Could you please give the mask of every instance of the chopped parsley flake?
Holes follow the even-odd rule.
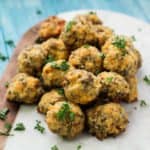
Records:
[[[100,54],[100,58],[104,59],[105,58],[105,54],[101,52]]]
[[[117,36],[113,39],[115,40],[111,43],[118,48],[123,49],[125,48],[126,44],[125,38],[120,36]]]
[[[73,28],[71,27],[77,23],[75,21],[71,21],[67,23],[69,24],[66,25],[66,32],[68,32]]]
[[[150,85],[150,75],[145,75],[146,76],[142,79],[149,85]]]
[[[36,14],[41,15],[42,13],[42,11],[38,9],[36,10]]]
[[[24,131],[26,129],[23,123],[17,123],[15,128],[13,129],[16,131]]]
[[[6,107],[7,108],[2,108],[4,109],[0,110],[0,118],[1,120],[5,120],[7,115],[9,111],[10,110]]]
[[[64,95],[64,89],[62,88],[58,88],[57,90],[58,94],[63,95]]]
[[[13,40],[7,40],[4,42],[12,48],[16,47],[15,46],[15,44]]]
[[[59,150],[59,148],[55,145],[51,147],[51,150]]]
[[[96,12],[90,11],[89,14],[96,14]]]
[[[5,60],[10,59],[6,56],[4,56],[1,52],[0,55],[0,60],[3,61],[7,61]]]
[[[63,121],[67,119],[70,119],[68,120],[73,121],[75,117],[75,116],[74,112],[72,112],[68,103],[66,102],[64,102],[61,107],[57,114],[57,116],[58,120]]]
[[[44,133],[45,129],[42,125],[41,127],[41,121],[36,120],[36,126],[33,128],[39,131],[40,133]]]
[[[52,62],[51,64],[51,68],[52,67],[56,69],[62,70],[63,71],[67,71],[68,70],[70,66],[69,65],[66,61],[62,61],[61,64],[56,64],[56,62]]]
[[[8,80],[5,84],[5,87],[8,88],[9,87],[9,83]]]
[[[45,64],[50,62],[55,61],[54,57],[50,55],[49,55],[47,59],[45,60]]]
[[[89,48],[91,46],[87,44],[86,43],[83,47],[85,48]]]
[[[107,77],[106,80],[108,83],[111,83],[113,79],[113,77]]]
[[[77,150],[79,150],[83,147],[80,145],[79,145],[77,146]]]
[[[9,134],[10,130],[11,130],[12,126],[11,124],[7,122],[7,123],[4,124],[5,131],[0,131],[0,136],[11,136],[13,135]]]
[[[134,35],[132,37],[131,35],[131,39],[134,41],[136,41],[136,39]]]
[[[147,103],[143,100],[140,101],[140,106],[143,107],[147,106]]]

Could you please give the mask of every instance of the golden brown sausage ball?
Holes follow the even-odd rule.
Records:
[[[56,60],[58,61],[54,61],[46,64],[43,69],[42,73],[42,77],[44,82],[44,85],[48,87],[56,86],[60,87],[58,86],[61,86],[63,81],[64,81],[64,77],[68,70],[72,68],[71,67],[68,62],[67,62],[64,60]]]
[[[50,17],[45,21],[42,23],[39,29],[38,35],[39,33],[39,38],[42,38],[40,39],[45,40],[51,37],[55,37],[59,36],[59,35],[64,27],[65,24],[65,20],[62,19],[55,16],[52,16]]]
[[[103,57],[102,53],[99,52],[97,48],[89,45],[85,45],[72,52],[69,58],[69,63],[73,66],[78,69],[84,69],[95,74],[99,73],[102,69],[102,58],[103,60],[102,55]]]
[[[36,78],[28,75],[24,73],[20,73],[16,75],[12,80],[12,81],[9,85],[9,87],[8,87],[6,96],[9,101],[13,101],[23,103],[31,104],[37,102],[42,94],[43,94],[44,91],[43,90],[40,82],[39,79]]]
[[[61,101],[65,101],[66,99],[63,92],[64,92],[62,88],[58,88],[60,89],[53,89],[50,91],[46,93],[42,96],[40,101],[38,105],[38,111],[42,113],[46,114],[50,105],[54,105],[56,102]]]
[[[95,25],[91,27],[93,28],[92,29],[95,31],[95,35],[98,40],[98,43],[99,47],[103,46],[104,44],[107,40],[108,39],[113,35],[113,30],[106,26],[100,25]]]
[[[75,69],[71,69],[66,75],[65,78],[64,87],[65,95],[67,98],[69,100],[75,103],[82,104],[87,104],[93,101],[98,96],[100,88],[101,87],[97,78],[91,73],[84,70]]]
[[[111,38],[109,38],[102,48],[102,52],[103,52],[105,56],[104,60],[103,65],[104,68],[109,71],[113,71],[118,73],[124,76],[134,76],[137,71],[137,67],[139,62],[138,63],[137,57],[133,51],[134,49],[132,42],[129,38],[122,36],[114,36]]]
[[[129,93],[129,85],[124,78],[120,75],[114,72],[104,72],[100,73],[97,77],[98,78],[100,83],[102,87],[100,92],[100,96],[101,95],[107,98],[112,101],[117,101],[124,100],[128,99]]]
[[[138,93],[137,84],[137,80],[135,76],[127,78],[127,83],[128,81],[130,91],[129,93],[129,97],[130,98],[126,99],[126,102],[132,103],[131,102],[137,101],[138,97]]]
[[[19,54],[18,59],[18,66],[19,72],[26,73],[32,75],[40,74],[41,71],[47,57],[47,51],[46,51],[39,45],[32,45],[34,46],[30,46],[26,48]]]
[[[60,39],[50,38],[50,39],[44,42],[44,44],[43,42],[41,46],[46,52],[47,50],[48,55],[52,56],[55,60],[63,59],[67,59],[69,54],[68,53],[68,52],[65,45],[64,46],[64,42]]]
[[[47,111],[46,121],[50,130],[55,133],[63,137],[70,139],[74,138],[82,132],[84,128],[84,125],[85,117],[82,111],[79,106],[70,102],[56,102],[55,104],[50,106],[49,109],[48,113]]]
[[[92,44],[92,45],[96,43],[97,41],[97,39],[95,37],[95,33],[92,29],[91,31],[91,26],[87,24],[83,24],[79,22],[71,21],[66,25],[66,26],[62,32],[60,36],[61,39],[63,40],[65,44],[68,48],[68,49],[73,50],[78,48],[85,44]]]
[[[89,109],[87,112],[87,116],[88,122],[89,132],[94,135],[99,139],[102,140],[107,137],[110,136],[116,136],[122,132],[125,131],[126,128],[128,123],[128,116],[123,107],[121,107],[121,105],[114,103],[108,103],[110,104],[101,105],[97,106],[94,108]]]
[[[80,22],[83,24],[102,24],[102,22],[95,12],[90,12],[86,14],[81,14],[76,16],[74,19],[75,21]]]

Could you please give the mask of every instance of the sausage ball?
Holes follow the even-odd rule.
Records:
[[[78,69],[84,69],[95,74],[99,73],[102,69],[102,58],[103,60],[102,55],[103,57],[102,53],[99,52],[97,48],[89,45],[85,45],[72,52],[69,58],[69,63],[73,66]]]
[[[96,106],[95,108],[92,108],[87,111],[87,116],[88,122],[89,132],[94,135],[99,139],[102,140],[107,137],[110,136],[116,136],[122,132],[125,131],[126,128],[128,123],[128,118],[127,114],[124,109],[121,105],[114,103],[110,103],[108,104]]]
[[[54,61],[46,64],[43,69],[42,73],[42,77],[44,82],[44,85],[48,87],[56,86],[57,87],[61,86],[63,81],[64,81],[64,77],[65,75],[71,67],[65,60],[56,60],[58,61]]]
[[[46,114],[50,105],[54,105],[56,102],[61,101],[65,101],[66,99],[64,95],[64,92],[62,88],[58,88],[60,89],[53,89],[50,91],[46,93],[42,96],[40,101],[38,105],[38,111],[44,114]]]
[[[75,103],[82,104],[87,104],[93,101],[98,96],[101,85],[99,83],[98,78],[91,73],[84,70],[75,69],[71,69],[65,76],[64,87],[65,95],[67,98],[69,100]]]
[[[137,84],[137,79],[134,75],[133,77],[130,77],[126,79],[129,85],[130,92],[129,93],[129,98],[125,100],[125,101],[130,103],[136,101],[137,101],[138,97],[138,93]]]
[[[94,25],[93,27],[92,25],[92,29],[95,31],[95,35],[98,40],[98,45],[101,49],[101,46],[105,45],[104,44],[107,40],[108,39],[113,35],[113,30],[106,26],[100,25]]]
[[[100,73],[97,77],[98,78],[100,83],[102,87],[100,92],[100,96],[101,94],[102,96],[107,98],[112,101],[114,101],[127,100],[129,95],[129,85],[124,78],[120,75],[116,73],[112,72],[104,72]]]
[[[105,56],[104,60],[103,65],[104,68],[109,71],[113,71],[118,73],[124,76],[133,76],[136,74],[139,62],[138,63],[137,55],[135,55],[134,50],[134,48],[132,42],[129,38],[122,36],[114,36],[111,38],[109,38],[102,48],[102,52],[103,52]]]
[[[67,59],[69,54],[68,53],[68,52],[65,45],[64,46],[64,42],[60,39],[50,38],[50,39],[44,42],[41,46],[46,52],[47,50],[48,55],[52,57],[54,57],[52,58],[56,60],[63,59]]]
[[[84,128],[84,124],[85,118],[84,114],[78,105],[74,104],[70,102],[56,102],[55,104],[50,106],[49,109],[48,113],[47,111],[46,121],[48,126],[51,131],[63,137],[70,139],[74,138],[82,132]]]
[[[35,75],[40,74],[41,71],[47,57],[47,52],[43,49],[42,48],[40,45],[32,45],[34,46],[30,46],[26,48],[19,54],[18,59],[18,66],[19,72],[24,73],[30,74],[31,75]]]
[[[75,21],[80,22],[83,24],[102,24],[102,22],[95,12],[90,12],[86,14],[81,14],[76,16],[74,19]]]
[[[60,36],[60,37],[64,42],[68,49],[73,50],[78,48],[85,44],[92,44],[92,45],[96,43],[97,41],[97,39],[95,37],[95,32],[92,30],[90,25],[88,24],[83,24],[79,22],[71,21],[66,25],[66,26],[62,32]]]
[[[13,101],[23,103],[30,104],[34,103],[38,101],[40,97],[43,93],[44,92],[40,82],[39,79],[36,78],[28,75],[24,73],[20,73],[18,74],[13,78],[11,83],[9,85],[9,87],[8,87],[6,96],[9,101]]]
[[[55,16],[52,16],[50,17],[42,23],[41,23],[38,34],[40,39],[43,40],[45,40],[51,37],[58,37],[64,27],[65,23],[65,20],[62,19]]]

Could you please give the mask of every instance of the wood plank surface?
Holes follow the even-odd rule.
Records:
[[[23,48],[28,45],[33,44],[37,37],[37,34],[38,28],[40,24],[37,24],[25,33],[16,47],[12,56],[7,66],[5,71],[2,76],[0,80],[0,98],[0,109],[5,108],[5,107],[9,108],[9,115],[8,113],[6,121],[0,121],[0,129],[4,129],[3,128],[5,122],[12,123],[13,123],[14,120],[17,114],[19,108],[19,104],[10,102],[9,103],[6,99],[6,89],[5,84],[6,82],[11,80],[14,75],[16,74],[17,70],[17,59],[18,55]],[[6,139],[8,137],[4,136],[0,136],[0,150],[2,150]]]

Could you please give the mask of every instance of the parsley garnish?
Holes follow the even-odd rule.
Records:
[[[96,14],[96,12],[90,11],[89,14]]]
[[[71,21],[67,23],[69,24],[66,25],[66,32],[70,31],[73,25],[77,24],[76,23],[75,21]]]
[[[41,127],[41,121],[36,120],[36,126],[33,128],[35,129],[42,133],[44,133],[45,129],[42,125]]]
[[[8,80],[5,84],[5,87],[8,88],[9,87],[9,83]]]
[[[65,71],[69,69],[69,65],[66,61],[62,61],[61,64],[57,64],[56,62],[52,62],[51,64],[51,68],[52,67],[56,69],[60,69],[59,70]]]
[[[3,132],[4,131],[0,131],[0,135],[5,136],[11,136],[13,135],[9,134],[10,131],[12,127],[13,126],[9,123],[5,123],[5,126],[4,124],[5,131]]]
[[[136,41],[136,39],[134,35],[132,37],[131,35],[131,39],[134,41]]]
[[[58,94],[63,95],[64,95],[64,89],[62,88],[58,88],[57,90]]]
[[[113,79],[113,77],[107,77],[106,80],[108,83],[111,83]]]
[[[15,128],[13,129],[16,131],[24,131],[26,129],[23,123],[17,123]]]
[[[75,116],[74,112],[72,112],[68,103],[66,102],[64,102],[61,107],[57,114],[57,116],[58,120],[63,121],[66,119],[70,119],[68,120],[73,121],[75,117]]]
[[[0,110],[0,118],[1,120],[5,120],[7,115],[9,111],[10,110],[6,107],[7,108],[2,108],[4,109]]]
[[[86,43],[83,47],[85,48],[89,48],[91,46],[87,44]]]
[[[49,55],[47,59],[45,60],[45,64],[50,62],[55,61],[54,57],[50,55]]]
[[[10,59],[6,56],[4,56],[1,52],[0,54],[0,60],[4,61],[8,59]]]
[[[100,58],[104,59],[105,58],[105,54],[101,52],[100,55],[99,53]]]
[[[149,76],[145,75],[146,76],[142,79],[149,85],[150,85],[150,74]]]
[[[42,15],[42,11],[38,9],[36,10],[36,14],[40,15],[41,13]]]
[[[55,145],[51,147],[51,150],[59,150],[57,146]]]
[[[5,43],[11,47],[14,48],[15,46],[15,44],[13,40],[6,40]]]
[[[140,101],[140,106],[143,107],[147,106],[147,103],[143,100]]]
[[[79,145],[77,146],[77,150],[79,150],[83,147],[80,145]]]
[[[112,44],[118,48],[122,49],[125,48],[126,44],[125,38],[120,36],[116,36],[113,41]]]

